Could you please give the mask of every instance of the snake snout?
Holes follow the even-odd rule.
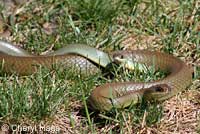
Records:
[[[117,53],[113,55],[113,62],[117,64],[121,65],[126,68],[130,70],[134,70],[135,68],[136,63],[135,60],[134,56],[133,55],[130,59],[130,56],[127,55],[122,53]]]
[[[117,53],[113,55],[113,59],[114,63],[120,64],[124,59],[125,61],[125,56],[123,54]]]

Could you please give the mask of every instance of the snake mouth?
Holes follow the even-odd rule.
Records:
[[[142,72],[146,72],[148,71],[147,66],[143,63],[139,62],[137,59],[137,57],[132,56],[131,58],[126,56],[122,54],[116,53],[118,54],[114,54],[113,57],[113,63],[117,63],[115,64],[122,66],[124,68],[132,71],[139,70]]]

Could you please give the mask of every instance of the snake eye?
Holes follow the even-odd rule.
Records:
[[[124,59],[124,55],[120,54],[118,54],[113,57],[120,59]]]
[[[115,59],[121,59],[119,60],[124,59],[124,55],[117,53],[119,54],[114,54],[113,57]]]
[[[124,59],[124,55],[122,55],[118,56],[122,59]]]

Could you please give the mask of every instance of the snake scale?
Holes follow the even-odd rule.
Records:
[[[144,83],[142,82],[137,83],[133,82],[109,83],[99,86],[92,91],[90,96],[89,101],[92,107],[101,111],[109,110],[114,107],[119,108],[127,107],[131,104],[135,104],[139,102],[144,98],[148,100],[153,100],[162,101],[167,99],[175,95],[185,89],[190,84],[192,80],[192,76],[193,68],[187,65],[179,59],[171,55],[163,53],[143,50],[117,51],[109,54],[86,45],[68,45],[54,52],[49,53],[41,56],[33,55],[22,49],[15,46],[8,42],[0,41],[0,58],[2,69],[5,73],[16,73],[20,75],[26,75],[31,74],[37,71],[37,64],[45,67],[51,69],[54,64],[58,65],[63,68],[73,68],[79,73],[90,75],[101,71],[100,67],[104,68],[110,63],[115,61],[120,62],[125,61],[129,63],[137,62],[146,66],[150,66],[154,65],[155,69],[165,70],[170,73],[164,78],[156,81]]]

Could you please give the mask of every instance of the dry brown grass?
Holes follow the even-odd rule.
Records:
[[[180,94],[164,102],[163,106],[164,108],[164,113],[162,118],[160,122],[154,125],[150,126],[146,126],[145,119],[145,113],[144,116],[144,121],[139,124],[135,126],[132,126],[131,116],[130,115],[130,120],[126,120],[126,124],[125,122],[124,127],[125,132],[123,133],[128,133],[133,134],[131,133],[144,134],[196,134],[199,128],[199,121],[200,107],[200,80],[198,79],[194,81],[193,81],[192,85],[187,90]],[[157,41],[158,43],[160,39],[155,37],[156,36],[129,36],[131,37],[125,39],[122,44],[124,44],[125,49],[151,49],[155,50],[155,49],[159,50],[163,47],[159,45],[157,46],[152,46],[153,44],[157,44]],[[72,115],[76,125],[73,127],[71,127],[69,116],[59,116],[61,115],[56,116],[56,120],[54,123],[58,125],[59,124],[64,132],[69,133],[77,133],[81,132],[82,128],[84,130],[88,130],[88,128],[84,128],[81,123],[80,121],[82,117],[78,115],[77,116],[78,112],[74,112],[73,115]],[[109,131],[115,129],[119,129],[120,123],[115,123],[104,126],[97,131],[99,134],[102,133],[109,133]],[[180,49],[180,50],[175,53],[180,53],[184,51]],[[197,65],[199,63],[193,63],[194,64],[192,65]],[[187,62],[191,64],[193,62],[189,61]],[[191,59],[191,56],[186,58]],[[73,105],[78,105],[74,103]]]
[[[199,126],[200,102],[200,79],[196,79],[188,89],[182,93],[164,102],[163,106],[164,112],[161,120],[157,123],[150,126],[146,125],[145,119],[149,112],[144,113],[142,121],[138,124],[133,124],[132,118],[134,115],[123,113],[122,115],[128,114],[124,118],[125,121],[122,123],[114,120],[110,123],[103,125],[96,125],[99,121],[94,121],[92,128],[98,133],[108,133],[112,130],[119,130],[123,125],[124,133],[130,134],[134,133],[141,134],[164,134],[162,133],[171,134],[195,134],[199,131],[200,125]],[[93,132],[88,124],[85,124],[86,120],[87,120],[85,116],[80,114],[81,112],[82,103],[79,101],[74,101],[68,106],[75,108],[69,113],[64,113],[67,111],[61,110],[55,115],[53,119],[42,120],[40,124],[46,125],[50,124],[58,127],[61,129],[61,133],[72,133],[70,134],[79,133],[93,133]],[[165,38],[167,31],[163,31],[163,34],[159,35],[136,34],[133,30],[120,27],[114,34],[126,33],[126,36],[122,40],[121,44],[120,44],[123,49],[145,49],[163,51],[164,47],[165,47],[162,43],[162,39]],[[195,44],[188,42],[181,43],[182,45],[180,48],[180,40],[177,39],[173,47],[177,48],[173,53],[173,55],[178,56],[189,64],[191,64],[194,66],[200,66],[200,58],[196,51]],[[3,38],[11,41],[16,39],[10,33],[9,29],[6,28],[6,23],[2,21],[0,17],[0,33]],[[167,5],[166,10],[172,17],[176,17],[177,11],[177,6],[176,2],[162,2]],[[196,12],[194,9],[193,13],[183,20],[183,21],[189,25],[193,25],[194,21],[194,13]],[[55,26],[45,22],[43,26],[50,35]],[[120,25],[124,25],[129,23],[130,17],[126,20],[119,18],[118,20]],[[23,7],[15,7],[13,11],[17,14],[23,11]],[[200,31],[200,24],[195,27],[196,31]],[[139,22],[135,24],[139,27],[143,27]],[[23,42],[25,40],[23,36],[20,40]],[[145,8],[145,5],[141,4],[141,8]],[[10,14],[10,12],[6,12],[5,15]],[[195,3],[198,7],[198,2]],[[188,32],[188,37],[190,36]],[[26,122],[30,123],[29,121]]]

